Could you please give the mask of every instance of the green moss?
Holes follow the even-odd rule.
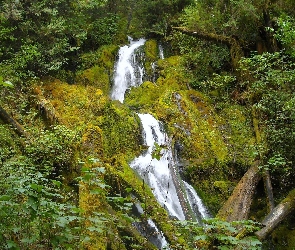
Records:
[[[147,61],[151,62],[155,62],[158,58],[158,50],[157,41],[155,40],[150,40],[146,41],[146,42],[144,46],[145,50],[144,49],[145,53],[145,57]]]
[[[102,128],[103,134],[103,148],[105,157],[111,157],[115,156],[119,152],[123,153],[127,156],[132,152],[136,152],[139,148],[140,140],[141,136],[140,123],[136,114],[133,113],[125,106],[118,102],[108,102],[103,111],[103,115],[99,121],[97,125]]]
[[[92,67],[96,65],[103,68],[110,70],[113,70],[113,67],[116,57],[119,47],[115,45],[107,45],[100,47],[97,51],[83,54],[82,53],[81,59],[82,69],[87,69]]]
[[[288,223],[284,223],[284,224],[279,226],[272,234],[272,241],[275,246],[277,250],[291,250],[295,249],[295,233],[294,229],[288,226]],[[267,243],[264,244],[267,245]]]
[[[105,94],[109,93],[111,84],[111,72],[104,68],[98,66],[94,66],[94,67],[88,69],[79,74],[79,82],[80,82],[84,85],[88,85],[93,86],[102,90]]]
[[[100,89],[106,94],[108,94],[110,90],[111,82],[114,66],[115,61],[118,50],[118,46],[112,45],[103,46],[94,52],[89,53],[81,55],[82,70],[78,73],[76,78],[76,82],[82,83],[84,85],[90,85]]]

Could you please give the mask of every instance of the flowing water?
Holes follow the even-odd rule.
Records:
[[[126,90],[133,86],[138,86],[142,84],[144,73],[144,68],[142,64],[143,63],[139,63],[141,55],[139,52],[137,55],[136,51],[145,43],[145,39],[141,39],[136,41],[129,39],[131,43],[120,48],[118,55],[118,60],[115,66],[115,71],[114,84],[112,89],[111,98],[115,100],[119,100],[120,102],[124,102],[124,97]]]
[[[173,181],[173,177],[171,173],[173,162],[172,151],[168,148],[164,148],[169,146],[167,135],[162,130],[159,122],[150,114],[138,114],[141,120],[143,128],[143,136],[145,140],[145,144],[148,146],[148,150],[143,154],[131,162],[130,166],[139,173],[139,174],[152,189],[155,196],[161,205],[167,209],[170,215],[175,217],[183,221],[185,218],[180,202],[177,195],[177,191]],[[153,157],[153,153],[156,148],[159,152],[160,156],[159,160]],[[159,151],[156,145],[165,146]]]
[[[153,193],[158,201],[168,212],[171,217],[181,220],[196,218],[200,223],[203,218],[209,217],[209,213],[203,204],[201,200],[191,185],[181,179],[177,167],[177,163],[171,149],[171,143],[160,122],[155,119],[151,114],[138,114],[142,124],[143,130],[143,136],[144,142],[148,149],[143,154],[132,161],[130,165],[152,189]],[[138,50],[145,44],[145,39],[141,39],[137,41],[130,40],[130,45],[120,47],[118,61],[115,67],[115,75],[111,98],[123,102],[126,90],[133,86],[139,86],[143,81],[144,73],[142,59],[142,55],[138,56]],[[153,221],[149,219],[146,223],[149,228],[153,228],[154,232],[157,236],[157,240],[154,240],[154,244],[160,249],[167,245],[165,238],[159,230]],[[159,58],[164,59],[163,47],[159,45]],[[137,224],[136,227],[141,231],[142,224]]]

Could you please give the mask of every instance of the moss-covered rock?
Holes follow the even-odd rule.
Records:
[[[150,82],[146,82],[139,87],[131,89],[130,93],[126,97],[125,102],[129,107],[138,111],[151,113],[157,118],[164,123],[167,131],[175,143],[181,144],[181,150],[179,150],[179,156],[185,166],[186,173],[186,177],[196,188],[198,192],[213,213],[216,213],[228,195],[213,186],[213,182],[230,182],[234,186],[234,182],[238,181],[254,159],[256,151],[254,146],[255,140],[251,126],[251,114],[243,107],[238,105],[226,104],[216,109],[207,96],[197,91],[188,89],[187,86],[187,80],[182,72],[181,57],[174,56],[163,60],[158,61],[161,75],[155,83]]]

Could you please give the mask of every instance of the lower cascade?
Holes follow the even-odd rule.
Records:
[[[150,114],[139,114],[142,123],[145,142],[148,147],[147,152],[132,161],[130,166],[138,172],[139,174],[152,189],[155,196],[161,205],[167,209],[170,215],[184,221],[185,217],[182,207],[178,198],[176,189],[171,172],[172,170],[173,159],[171,150],[163,148],[159,153],[160,155],[160,160],[152,157],[157,145],[162,146],[167,146],[167,135],[162,130],[159,122]]]
[[[169,137],[165,132],[162,124],[150,114],[138,114],[141,121],[143,130],[142,134],[147,150],[141,155],[135,159],[130,163],[130,167],[134,169],[144,181],[152,190],[155,197],[158,201],[167,211],[172,218],[179,220],[197,220],[200,224],[203,218],[209,217],[209,214],[193,187],[181,179],[173,153]],[[119,51],[119,56],[115,68],[115,75],[111,98],[119,101],[123,103],[125,93],[128,88],[138,86],[143,82],[144,72],[142,65],[142,58],[138,58],[136,54],[139,48],[145,44],[145,39],[141,39],[137,41],[130,40],[130,46],[123,46]],[[133,224],[145,238],[152,231],[155,238],[147,238],[159,249],[168,248],[168,244],[162,232],[158,229],[156,224],[150,218],[147,221]],[[142,214],[142,208],[138,205],[136,205],[137,214]],[[163,50],[161,46],[159,58],[164,59]]]
[[[138,114],[142,124],[143,130],[143,135],[145,143],[148,148],[142,155],[132,161],[130,165],[151,188],[156,198],[161,205],[166,208],[170,216],[182,220],[195,218],[197,220],[201,223],[202,219],[209,217],[209,213],[194,189],[191,185],[181,179],[178,173],[177,164],[174,160],[169,139],[160,123],[151,114]]]

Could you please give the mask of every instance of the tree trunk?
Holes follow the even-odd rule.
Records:
[[[240,220],[244,220],[248,219],[248,216],[250,209],[254,192],[258,183],[261,178],[261,175],[258,166],[260,161],[256,161],[249,169],[244,175],[235,188],[232,194],[223,206],[219,211],[217,215],[218,218],[228,221],[228,222]]]
[[[1,107],[0,108],[0,118],[3,122],[12,126],[12,127],[18,135],[26,137],[28,137],[28,135],[24,129],[15,119],[10,116],[6,110]]]
[[[266,170],[263,176],[264,185],[266,194],[267,194],[268,202],[269,212],[271,212],[275,207],[275,205],[274,200],[272,187],[270,174],[269,171],[270,170]]]
[[[295,190],[294,188],[283,201],[270,212],[262,222],[262,223],[265,227],[255,233],[256,235],[261,241],[265,239],[279,224],[282,220],[294,210],[295,206]]]
[[[218,44],[223,44],[227,45],[230,49],[231,59],[233,69],[235,69],[238,67],[238,63],[239,61],[244,55],[243,49],[242,42],[237,39],[238,38],[220,35],[213,33],[209,33],[204,31],[198,30],[194,30],[194,31],[186,29],[185,27],[173,27],[173,29],[177,30],[184,34],[194,37],[198,38]]]

